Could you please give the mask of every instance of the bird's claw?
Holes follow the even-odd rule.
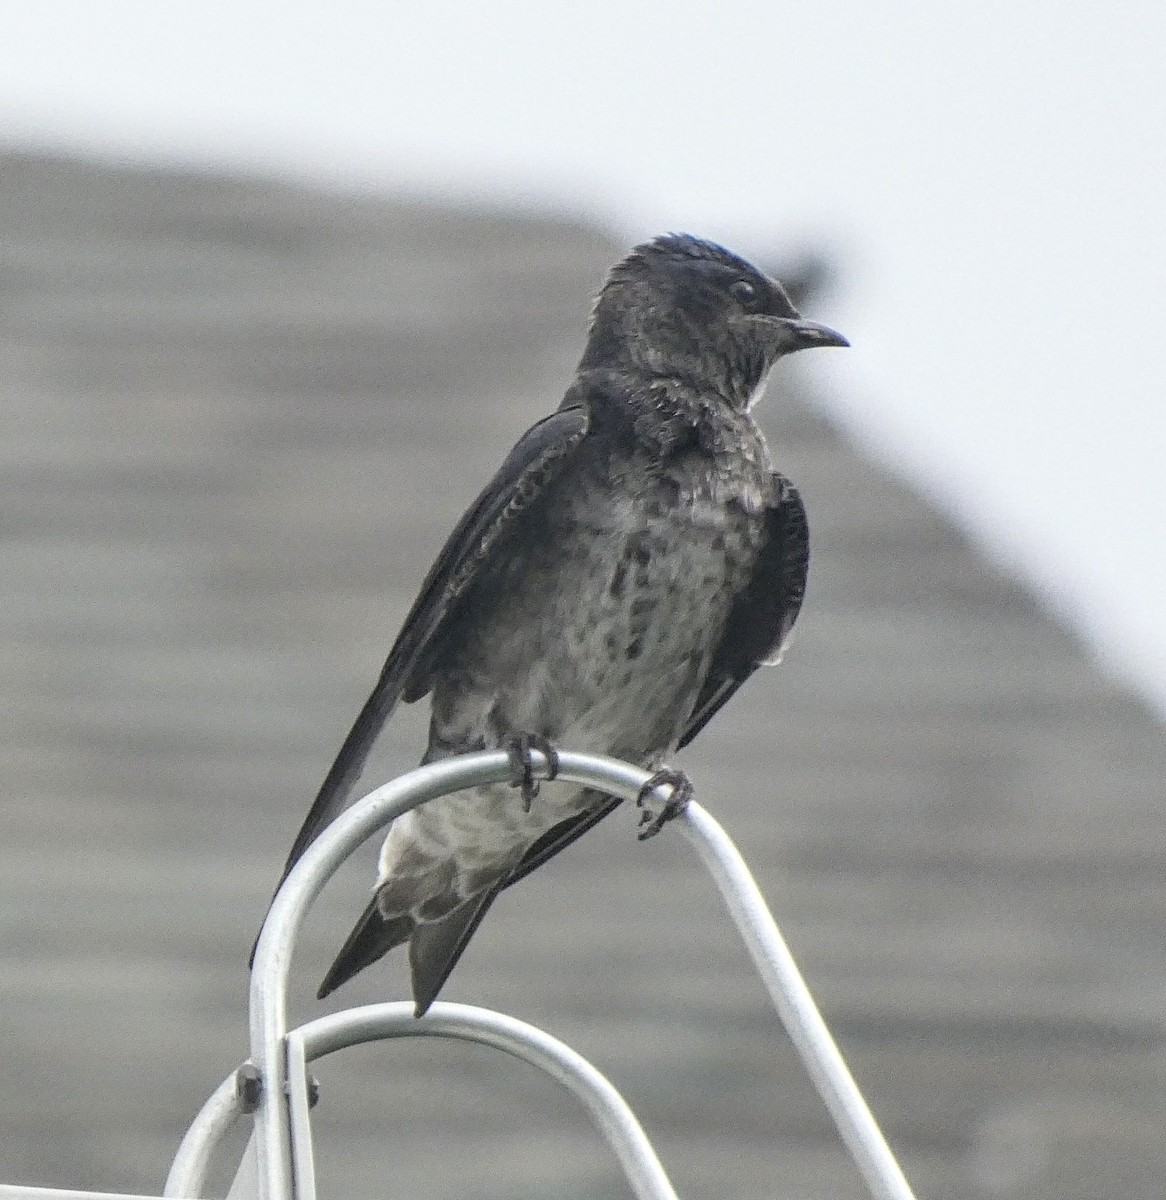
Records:
[[[505,747],[510,762],[512,786],[521,789],[524,812],[530,812],[533,801],[539,794],[539,782],[534,773],[531,750],[536,750],[543,754],[547,760],[547,781],[555,779],[559,769],[559,757],[555,747],[545,738],[538,734],[520,733],[508,737]]]
[[[684,772],[670,768],[663,768],[652,775],[645,783],[637,795],[636,804],[641,810],[639,840],[647,840],[660,832],[664,825],[678,816],[684,811],[694,794],[693,784]],[[653,812],[648,803],[650,795],[662,786],[669,786],[673,791],[658,812]]]

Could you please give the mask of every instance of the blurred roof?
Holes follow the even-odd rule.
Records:
[[[245,1055],[246,954],[291,837],[444,534],[523,428],[557,404],[578,355],[590,298],[621,248],[583,224],[346,198],[259,181],[141,171],[12,155],[0,159],[0,568],[4,721],[0,728],[0,778],[9,797],[1,853],[0,1181],[104,1188],[158,1189],[182,1131],[206,1094]],[[814,539],[810,593],[787,662],[757,676],[684,758],[704,802],[740,841],[919,1194],[970,1197],[1158,1196],[1166,1162],[1161,1071],[1166,749],[1149,713],[1093,670],[1078,645],[922,502],[858,455],[779,377],[764,407],[776,458],[807,498]],[[631,819],[614,818],[498,903],[445,992],[543,1024],[594,1060],[637,1107],[682,1195],[857,1195],[860,1186],[708,887],[678,838],[637,844]],[[410,1197],[625,1194],[584,1116],[545,1079],[468,1047],[392,1045],[326,1065],[318,1151],[325,1195]],[[312,992],[372,878],[357,866],[322,901],[297,967],[296,1013],[317,1012]],[[424,713],[395,718],[369,785],[414,764],[423,743]],[[390,958],[337,996],[345,1004],[405,994],[404,962]]]

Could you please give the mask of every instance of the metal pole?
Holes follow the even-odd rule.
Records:
[[[718,822],[699,805],[691,803],[678,824],[712,874],[785,1027],[873,1195],[881,1200],[915,1200],[911,1189],[845,1063],[753,877],[739,851]]]

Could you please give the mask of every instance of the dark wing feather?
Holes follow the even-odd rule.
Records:
[[[760,551],[750,584],[733,606],[710,668],[679,742],[679,747],[687,746],[760,664],[781,655],[798,614],[805,593],[809,556],[809,534],[805,509],[797,489],[782,475],[774,473],[778,497],[765,513],[767,538]]]
[[[571,844],[619,806],[621,799],[593,791],[594,806],[583,811],[555,825],[532,844],[512,872],[503,881],[503,887],[509,887],[520,880]]]
[[[557,475],[587,432],[590,420],[584,406],[563,407],[535,425],[520,439],[494,478],[456,526],[431,569],[391,651],[377,683],[340,750],[291,848],[280,884],[318,834],[341,812],[380,732],[399,699],[416,700],[430,690],[425,665],[429,652],[442,638],[444,628],[456,612],[458,601],[476,580],[493,546]]]

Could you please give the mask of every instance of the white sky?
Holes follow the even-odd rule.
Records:
[[[630,242],[669,229],[687,229],[757,254],[824,241],[843,265],[842,290],[819,315],[846,331],[854,348],[815,364],[826,397],[850,426],[944,504],[1089,636],[1103,660],[1166,711],[1166,564],[1161,537],[1166,506],[1166,6],[1158,0],[1076,6],[1047,0],[953,4],[697,0],[406,4],[389,0],[44,0],[7,7],[0,49],[0,137],[177,162],[201,161],[288,172],[343,186],[395,185],[466,198],[563,208],[615,226]]]

